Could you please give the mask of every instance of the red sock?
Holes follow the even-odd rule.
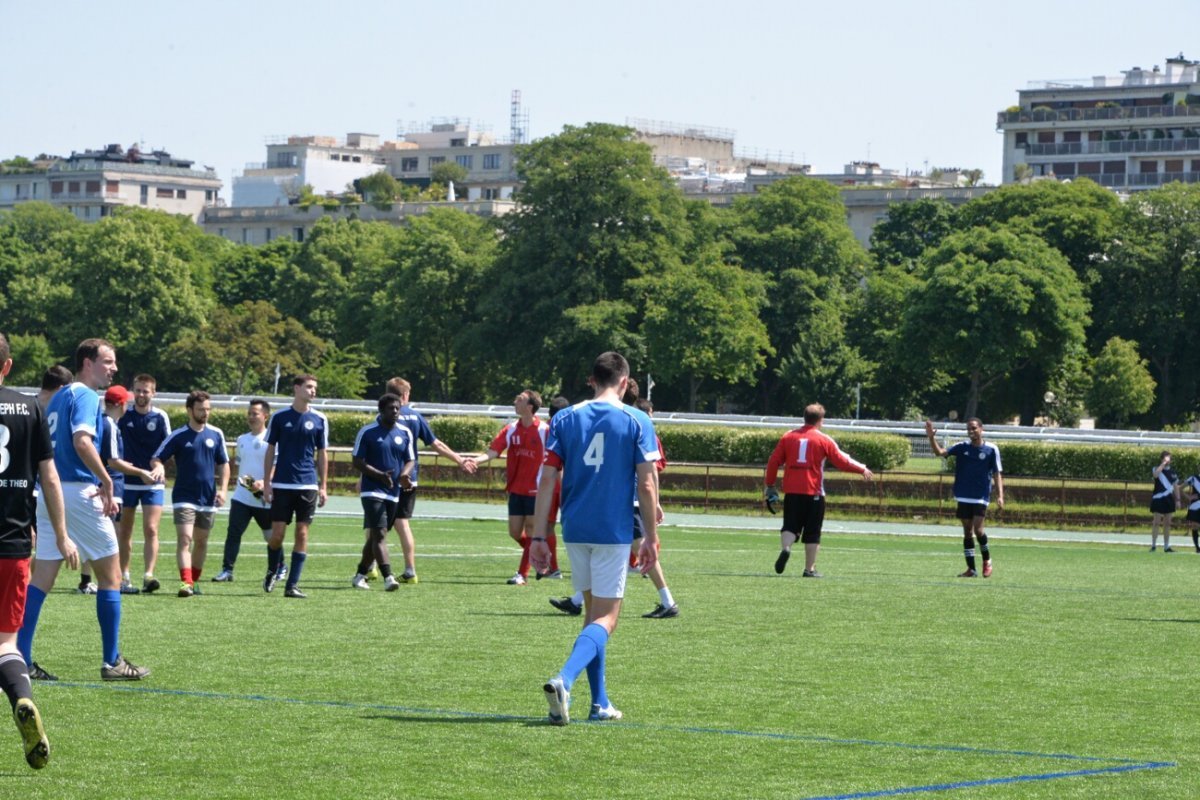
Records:
[[[553,532],[548,532],[546,538],[548,547],[549,547],[551,556],[550,567],[551,573],[559,570],[557,559],[556,537]]]
[[[180,573],[181,579],[183,583],[191,584],[193,583],[192,570],[191,568],[180,568]]]
[[[529,550],[531,542],[527,536],[522,535],[519,543],[522,548],[522,554],[519,565],[518,573],[524,577],[528,576],[530,564],[530,555]]]
[[[192,567],[192,574],[193,582],[199,582],[202,570],[202,567]]]

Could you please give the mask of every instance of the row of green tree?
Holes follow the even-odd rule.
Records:
[[[271,389],[276,372],[315,371],[325,396],[368,396],[391,374],[407,375],[423,400],[503,403],[521,386],[582,398],[590,360],[606,348],[625,352],[639,374],[653,374],[657,407],[795,414],[815,400],[837,416],[979,415],[986,420],[1051,416],[1069,424],[1087,410],[1107,424],[1187,424],[1197,412],[1200,351],[1190,345],[1191,312],[1200,293],[1200,188],[1176,184],[1137,194],[1125,203],[1088,180],[1003,187],[958,208],[934,199],[894,206],[875,231],[870,253],[855,241],[836,187],[800,176],[783,180],[722,208],[687,199],[626,127],[590,123],[532,143],[519,152],[519,208],[496,221],[439,209],[400,228],[339,216],[318,223],[302,243],[280,240],[259,247],[232,244],[181,218],[131,208],[89,225],[49,206],[26,203],[0,218],[0,314],[19,355],[17,382],[31,383],[46,364],[65,358],[85,336],[104,335],[116,343],[123,374],[152,371],[165,389],[247,393]]]

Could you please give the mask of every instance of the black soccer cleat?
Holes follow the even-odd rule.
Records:
[[[669,608],[659,603],[653,611],[643,615],[643,618],[654,619],[660,619],[673,618],[679,616],[679,610],[677,604],[672,604]]]
[[[790,550],[782,550],[779,555],[775,563],[775,571],[778,575],[783,573],[790,557]]]

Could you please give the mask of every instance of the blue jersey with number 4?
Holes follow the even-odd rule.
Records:
[[[560,412],[552,419],[546,445],[548,463],[562,469],[561,511],[564,542],[599,544],[628,544],[632,542],[632,527],[630,523],[629,486],[636,478],[637,464],[657,461],[659,457],[655,432],[649,418],[625,406],[599,401],[588,401]]]

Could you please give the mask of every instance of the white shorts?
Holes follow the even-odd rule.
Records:
[[[622,599],[624,594],[630,551],[630,544],[605,544],[565,543],[570,561],[571,576],[574,589],[578,591],[588,591],[595,597],[610,599]]]
[[[111,519],[104,515],[98,496],[98,486],[89,483],[75,482],[64,482],[62,486],[68,535],[77,546],[81,560],[98,560],[118,553],[116,533]],[[38,560],[62,560],[63,556],[58,550],[52,526],[43,503],[38,504],[37,528],[41,534],[37,537],[36,556]]]

